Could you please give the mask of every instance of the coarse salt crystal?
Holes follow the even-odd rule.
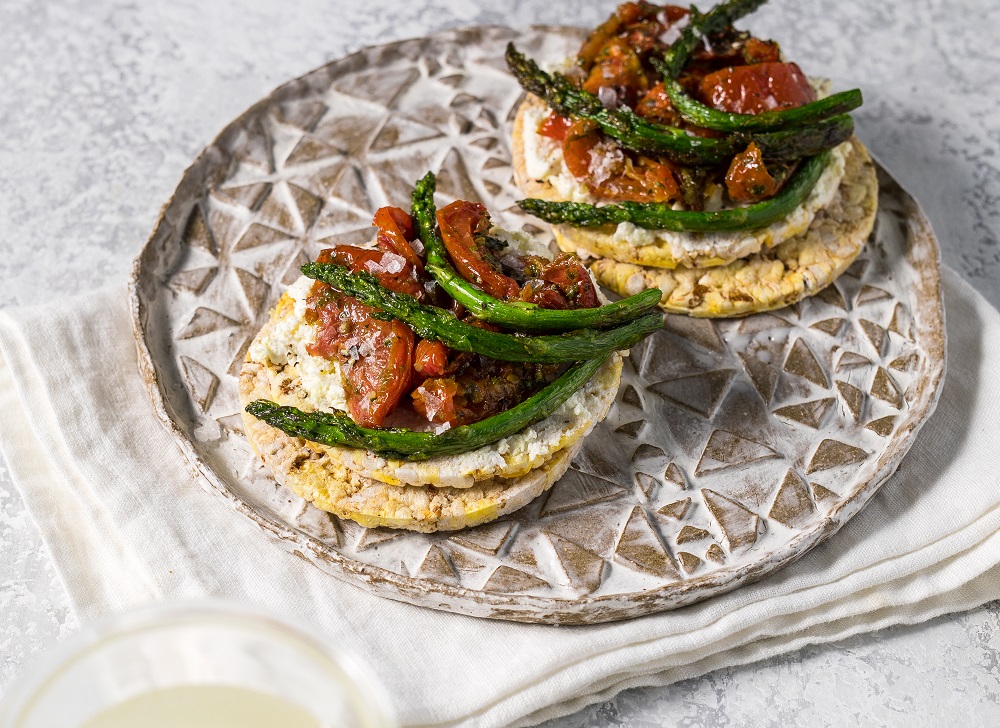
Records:
[[[406,259],[398,254],[387,252],[382,257],[380,262],[385,271],[391,274],[396,274],[402,271],[406,263]]]

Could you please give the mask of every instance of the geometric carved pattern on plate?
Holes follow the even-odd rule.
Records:
[[[767,445],[723,430],[714,430],[711,435],[705,447],[696,469],[696,475],[701,476],[711,472],[748,464],[759,460],[778,457],[779,453]]]
[[[896,417],[889,415],[872,421],[865,425],[866,429],[870,430],[883,437],[886,437],[890,435],[893,429]]]
[[[685,573],[690,574],[697,570],[698,566],[703,562],[698,557],[691,553],[682,551],[677,553],[677,559]]]
[[[774,415],[787,419],[793,420],[813,429],[819,429],[826,413],[834,402],[834,398],[825,398],[796,405],[791,405],[774,410]]]
[[[562,513],[620,497],[627,492],[625,488],[617,484],[599,477],[579,471],[571,466],[566,473],[551,490],[540,513],[543,517]]]
[[[911,325],[912,319],[906,306],[901,303],[897,303],[894,309],[893,315],[889,327],[889,331],[896,333],[904,338],[912,341],[913,337]]]
[[[449,539],[458,544],[485,554],[496,555],[502,547],[510,534],[514,524],[509,521],[494,521],[469,530],[460,531]]]
[[[459,580],[457,575],[447,560],[444,553],[438,545],[431,545],[415,576],[422,578],[434,580],[442,580],[448,583],[457,584]]]
[[[806,472],[810,473],[862,462],[867,458],[868,454],[864,449],[836,440],[827,438],[820,443],[810,461]]]
[[[561,565],[572,585],[588,593],[598,589],[602,581],[606,562],[601,556],[571,541],[556,534],[547,533]]]
[[[753,545],[758,536],[759,518],[756,514],[737,502],[709,489],[703,489],[701,493],[708,508],[714,517],[726,538],[730,551]]]
[[[879,367],[875,375],[870,391],[872,395],[898,409],[902,408],[903,402],[902,392],[884,368]]]
[[[872,364],[871,360],[855,352],[848,351],[844,351],[839,358],[836,369],[838,373],[855,369],[862,367],[866,367]]]
[[[535,576],[502,564],[496,569],[482,588],[483,592],[516,593],[542,588],[548,586],[547,582]]]
[[[637,569],[659,577],[679,578],[679,574],[658,535],[655,529],[650,523],[643,509],[639,506],[634,506],[621,535],[615,551],[615,559],[631,568]]]
[[[784,371],[802,377],[825,389],[829,385],[826,374],[813,353],[803,339],[799,338],[795,342],[784,364]]]
[[[879,356],[882,355],[887,337],[887,333],[884,328],[873,322],[864,319],[860,319],[859,324],[865,335]]]
[[[839,392],[855,421],[859,419],[864,402],[865,396],[864,392],[856,387],[846,382],[838,380],[836,384]]]
[[[687,376],[672,380],[649,385],[648,389],[657,393],[673,403],[690,410],[707,419],[712,417],[724,397],[735,374],[735,370],[725,369]]]
[[[770,402],[779,374],[777,370],[769,364],[753,356],[741,352],[739,355],[752,383],[761,396],[765,403]]]
[[[684,499],[666,504],[656,512],[674,520],[682,520],[685,516],[692,502],[692,498],[684,498]]]
[[[786,475],[779,489],[768,515],[770,519],[777,521],[788,527],[795,528],[806,522],[813,516],[815,509],[806,483],[794,470],[789,470]]]

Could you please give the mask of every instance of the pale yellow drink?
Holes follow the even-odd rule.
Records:
[[[156,690],[140,694],[102,712],[90,719],[82,728],[324,728],[311,713],[285,699],[245,688],[219,685],[185,685]]]

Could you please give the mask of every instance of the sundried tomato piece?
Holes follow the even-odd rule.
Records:
[[[649,202],[668,202],[680,199],[681,191],[674,174],[669,165],[641,155],[635,162],[627,162],[624,173],[609,178],[596,187],[596,192],[602,197],[618,201]]]
[[[536,304],[542,308],[556,310],[566,310],[571,308],[570,304],[566,297],[558,288],[538,279],[532,279],[525,283],[521,292],[520,300]]]
[[[592,308],[601,306],[593,280],[578,258],[572,254],[560,253],[542,273],[542,279],[547,282],[558,286],[573,308]]]
[[[595,124],[585,120],[576,120],[570,127],[564,139],[562,147],[564,158],[567,168],[574,177],[585,179],[591,175],[591,166],[594,160],[593,152],[601,140],[600,134]]]
[[[537,256],[525,256],[525,273],[533,278],[522,289],[522,300],[528,300],[546,308],[561,309],[598,307],[600,303],[593,280],[577,256],[569,253],[560,253],[553,261]]]
[[[650,121],[670,126],[678,126],[681,119],[673,107],[662,82],[655,84],[640,100],[634,110],[636,114]]]
[[[767,63],[775,63],[780,62],[780,48],[778,43],[772,40],[766,41],[753,37],[749,37],[744,44],[742,53],[744,61],[748,64]]]
[[[587,79],[583,85],[583,89],[598,96],[601,87],[622,87],[631,91],[632,95],[644,93],[649,85],[638,54],[630,47],[625,39],[613,38],[604,47],[597,56]],[[626,99],[629,103],[635,99]]]

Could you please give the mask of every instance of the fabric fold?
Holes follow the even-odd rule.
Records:
[[[125,292],[116,288],[47,307],[0,312],[0,444],[14,480],[41,531],[81,622],[148,601],[213,597],[259,605],[285,615],[361,657],[382,680],[405,726],[525,726],[579,709],[628,687],[668,684],[726,666],[745,664],[810,644],[833,641],[895,624],[913,624],[948,612],[972,608],[1000,594],[1000,475],[991,460],[1000,431],[1000,314],[950,270],[942,271],[948,320],[949,369],[938,408],[898,470],[863,511],[834,536],[795,563],[764,580],[691,607],[621,623],[575,628],[493,622],[423,609],[377,598],[287,554],[257,527],[207,491],[154,414],[138,372]]]

